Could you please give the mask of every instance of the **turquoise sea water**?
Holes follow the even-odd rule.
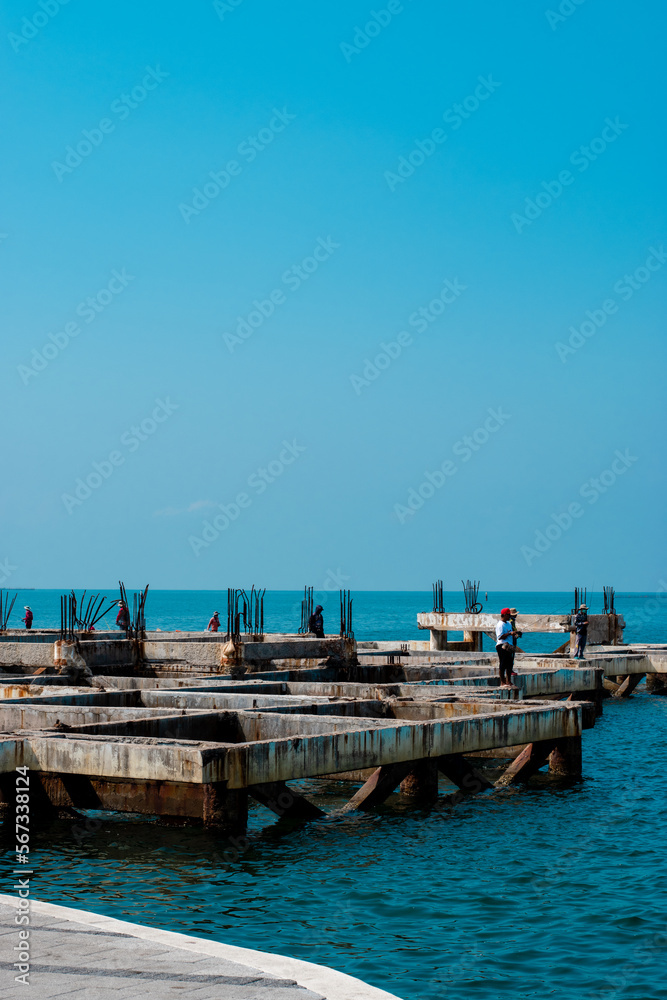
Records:
[[[341,969],[409,1000],[522,1000],[526,998],[649,1000],[667,999],[667,873],[664,859],[667,840],[663,760],[667,744],[667,700],[641,691],[628,701],[605,701],[604,714],[584,738],[584,778],[581,782],[488,792],[451,808],[412,808],[395,795],[376,813],[324,819],[290,831],[260,806],[252,806],[248,847],[238,855],[201,828],[174,829],[99,813],[89,828],[65,820],[32,834],[33,892],[40,898],[139,922],[302,958]],[[355,598],[355,629],[359,638],[418,638],[413,615],[430,607],[430,595],[358,593]],[[227,607],[212,594],[166,592],[150,595],[148,627],[204,627],[210,613]],[[667,602],[650,593],[617,599],[618,610],[626,615],[628,641],[667,642]],[[528,612],[570,610],[570,594],[489,594],[489,606],[511,603]],[[293,610],[299,594],[267,595],[267,629],[294,627]],[[304,784],[330,810],[353,793],[349,784]],[[33,592],[26,601],[45,619],[56,592]],[[13,856],[5,853],[4,891],[11,892]],[[446,607],[462,611],[462,596],[446,595]],[[593,597],[591,611],[601,610],[601,599]],[[541,638],[530,636],[532,651]]]

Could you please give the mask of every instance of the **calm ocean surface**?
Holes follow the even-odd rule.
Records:
[[[663,766],[667,743],[667,699],[647,695],[642,689],[630,701],[606,701],[603,716],[584,738],[584,780],[576,784],[490,792],[445,810],[408,808],[396,795],[377,813],[318,821],[288,832],[262,807],[251,805],[249,848],[237,859],[224,854],[218,839],[200,829],[173,829],[108,814],[91,814],[102,823],[81,838],[68,820],[32,835],[33,892],[37,898],[243,946],[287,954],[340,969],[409,1000],[522,1000],[526,998],[656,1000],[667,997],[667,824]],[[354,625],[357,638],[426,638],[415,628],[416,611],[431,609],[430,593],[355,593]],[[226,594],[149,591],[147,627],[203,629],[214,609],[226,615]],[[627,641],[667,642],[667,601],[649,594],[617,596],[617,610],[625,615]],[[485,611],[510,603],[527,612],[567,612],[572,604],[571,594],[490,594]],[[265,595],[266,631],[297,628],[300,594],[280,592]],[[23,591],[17,603],[32,605],[36,627],[57,625],[59,591]],[[353,786],[332,781],[320,803],[330,810],[351,795]],[[527,636],[521,645],[529,652],[554,648],[553,637]],[[324,601],[327,631],[336,632],[337,592]],[[13,856],[5,853],[3,891],[11,893]],[[462,594],[447,594],[444,603],[449,610],[463,610]],[[601,611],[601,595],[588,595],[592,613]]]

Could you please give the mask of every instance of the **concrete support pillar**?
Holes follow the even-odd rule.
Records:
[[[448,632],[434,629],[430,629],[430,649],[436,651],[442,651],[446,649]]]
[[[0,774],[0,799],[5,817],[5,826],[13,828],[17,817],[16,808],[16,794],[24,795],[29,790],[30,822],[31,827],[47,824],[58,817],[58,809],[53,803],[43,785],[40,772],[29,771],[29,788],[17,785],[17,776],[15,771]]]
[[[582,741],[581,736],[559,738],[556,742],[556,746],[549,755],[549,771],[553,776],[579,778],[582,774]]]
[[[203,785],[203,794],[202,817],[205,827],[228,834],[245,832],[247,824],[248,798],[247,789],[227,789],[227,782],[212,782]]]
[[[478,631],[464,631],[464,641],[472,643],[472,651],[482,651],[482,639],[483,633]]]
[[[601,716],[603,713],[603,700],[605,696],[605,691],[602,685],[602,678],[600,677],[600,682],[597,688],[572,692],[568,700],[592,702],[595,706],[595,716]]]
[[[647,673],[646,676],[646,686],[649,693],[657,695],[667,695],[667,674]]]
[[[433,802],[437,800],[438,794],[438,768],[436,759],[427,759],[415,763],[414,767],[400,783],[400,789],[403,794],[419,800]]]

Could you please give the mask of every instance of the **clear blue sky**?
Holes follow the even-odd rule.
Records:
[[[0,270],[2,281],[2,444],[0,586],[108,586],[121,577],[131,586],[213,588],[254,583],[273,588],[322,587],[332,573],[353,589],[427,589],[437,576],[455,590],[462,576],[482,579],[482,589],[548,590],[584,586],[655,590],[666,573],[664,524],[665,196],[663,6],[652,0],[629,7],[618,0],[553,3],[321,0],[150,3],[15,0],[1,13],[3,135]]]

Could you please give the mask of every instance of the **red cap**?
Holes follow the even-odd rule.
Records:
[[[506,607],[506,608],[501,609],[501,613],[500,611],[501,616],[504,615],[509,615],[510,613],[510,609]]]

